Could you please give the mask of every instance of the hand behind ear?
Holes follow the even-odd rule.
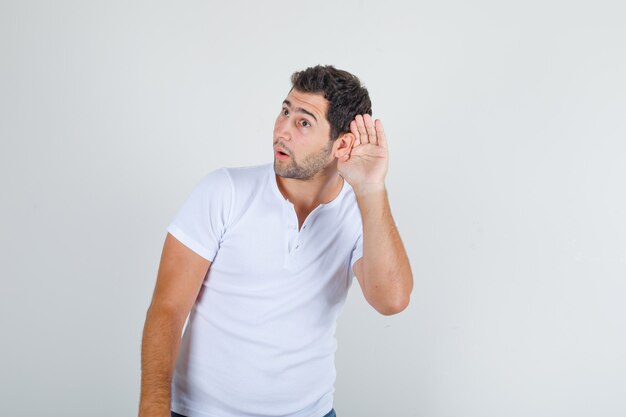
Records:
[[[384,184],[388,165],[388,157],[387,140],[380,120],[373,121],[369,114],[357,115],[350,125],[351,134],[346,133],[336,140],[343,140],[337,147],[336,154],[338,161],[337,168],[342,176],[354,189],[361,188],[365,185],[371,188],[371,184]]]

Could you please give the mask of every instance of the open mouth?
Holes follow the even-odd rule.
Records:
[[[278,159],[282,160],[287,159],[289,155],[287,153],[280,151],[276,151],[275,154]]]

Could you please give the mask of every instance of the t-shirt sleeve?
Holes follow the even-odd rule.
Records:
[[[362,258],[363,254],[362,235],[362,226],[359,230],[358,237],[354,247],[351,253],[350,262],[350,276],[353,277],[355,276],[353,269],[354,265],[358,259]]]
[[[167,231],[186,246],[202,257],[212,262],[219,249],[230,216],[233,197],[233,186],[228,172],[223,168],[211,172],[201,179],[178,211],[169,225]]]

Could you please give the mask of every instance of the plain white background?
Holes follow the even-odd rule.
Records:
[[[412,263],[416,283],[410,306],[398,316],[382,317],[366,303],[356,280],[339,321],[335,408],[340,417],[626,416],[626,143],[626,34],[623,2],[535,1],[344,2],[60,1],[0,1],[0,175],[1,180],[0,402],[3,414],[14,416],[131,416],[137,413],[140,382],[140,342],[167,225],[197,181],[214,168],[271,162],[273,122],[288,91],[291,72],[317,64],[331,64],[357,74],[369,89],[375,115],[384,122],[390,146],[390,167],[387,182],[392,209]]]

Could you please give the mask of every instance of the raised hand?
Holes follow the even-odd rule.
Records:
[[[388,157],[387,140],[383,129],[382,122],[378,119],[374,122],[369,114],[356,116],[350,124],[350,129],[355,138],[351,151],[343,157],[338,159],[338,170],[340,174],[352,187],[356,193],[365,193],[384,189],[384,182],[388,167]]]

